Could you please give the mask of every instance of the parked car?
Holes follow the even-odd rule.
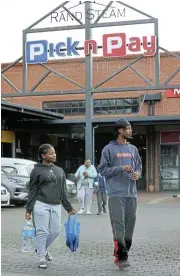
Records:
[[[12,175],[19,175],[29,177],[32,170],[33,169],[36,162],[29,160],[25,159],[13,158],[1,158],[1,171],[5,173],[5,174]]]
[[[67,179],[66,180],[67,192],[69,196],[73,196],[76,195],[77,191],[76,186],[74,182]]]
[[[28,178],[23,181],[27,183],[29,180],[30,174],[36,163],[36,162],[29,160],[25,159],[13,158],[1,158],[1,171],[9,177],[13,183],[15,181],[14,179],[16,178],[16,182],[19,178],[19,181],[24,180],[20,177],[26,177]],[[76,195],[76,186],[74,182],[67,179],[66,178],[67,191],[69,196]],[[25,200],[27,201],[27,196],[26,194]],[[22,189],[21,187],[20,192]]]
[[[17,206],[22,206],[26,204],[28,197],[28,193],[26,189],[26,184],[29,179],[28,177],[13,175],[8,175],[1,172],[1,185],[6,188],[10,195],[10,204],[13,204]]]
[[[8,206],[10,203],[10,194],[7,189],[3,186],[1,184],[1,206]]]

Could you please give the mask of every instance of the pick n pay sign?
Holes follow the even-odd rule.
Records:
[[[135,53],[139,52],[143,52],[144,56],[153,56],[156,52],[156,36],[150,36],[148,41],[148,36],[142,36],[142,38],[138,37],[133,37],[127,38],[126,33],[116,33],[112,34],[104,34],[102,37],[102,48],[104,57],[119,57],[126,56],[128,52]],[[60,57],[77,56],[81,56],[78,50],[78,46],[80,43],[80,41],[74,41],[71,37],[67,37],[65,41],[61,41],[57,43],[48,42],[47,40],[31,41],[26,42],[26,62],[29,64],[46,63],[49,58]],[[84,52],[85,56],[89,54],[91,48],[93,54],[98,54],[98,44],[96,40],[84,40]]]

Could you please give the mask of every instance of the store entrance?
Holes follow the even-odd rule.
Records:
[[[169,144],[165,145],[161,145],[160,173],[161,179],[161,190],[166,191],[180,191],[180,144]]]

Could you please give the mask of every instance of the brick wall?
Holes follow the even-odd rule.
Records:
[[[42,96],[37,96],[14,98],[7,99],[12,102],[28,105],[39,108],[42,108],[42,101],[58,101],[77,100],[84,99],[84,95],[80,94],[72,95],[58,95],[44,96],[42,91],[64,90],[71,89],[69,90],[80,89],[62,78],[57,77],[55,74],[51,73],[39,86],[36,91],[42,92]],[[120,68],[135,58],[134,56],[129,56],[124,58],[95,58],[93,65],[93,83],[95,85],[115,72]],[[69,77],[82,85],[85,85],[85,65],[83,59],[71,59],[67,60],[59,60],[51,61],[47,64],[52,68]],[[100,87],[133,86],[146,86],[145,82],[130,69],[129,68],[118,75]],[[162,93],[162,101],[155,104],[155,115],[175,115],[180,114],[180,99],[174,98],[166,98],[165,93]],[[161,84],[180,66],[180,60],[164,52],[161,56],[160,68],[161,72]],[[137,69],[148,79],[154,83],[155,77],[155,68],[154,57],[146,57],[137,62],[134,66]],[[22,90],[22,64],[21,62],[4,73],[19,90]],[[46,71],[47,70],[38,65],[28,65],[28,90],[32,89],[31,88]],[[131,91],[127,92],[105,93],[96,93],[93,97],[97,99],[108,98],[121,98],[138,97],[145,92],[138,92]],[[13,93],[12,88],[3,80],[1,80],[2,93]],[[169,84],[180,84],[180,74],[179,72]],[[144,103],[140,116],[147,116],[147,105]],[[158,93],[161,91],[150,91],[147,93]],[[9,64],[2,64],[2,68],[4,68]]]

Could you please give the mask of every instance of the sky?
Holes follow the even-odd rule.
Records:
[[[1,28],[1,58],[1,62],[13,62],[22,55],[22,31],[28,27],[37,20],[65,1],[57,0],[49,1],[45,0],[33,0],[29,1],[25,0],[0,0],[0,10],[1,14],[0,18]],[[171,51],[180,51],[180,34],[179,30],[180,26],[179,16],[180,4],[180,0],[163,1],[153,0],[149,1],[141,0],[126,0],[125,3],[134,7],[154,17],[158,18],[159,22],[159,45]],[[96,39],[100,45],[101,43],[101,34],[119,32],[126,32],[130,36],[134,36],[153,35],[153,25],[150,24],[146,25],[131,26],[114,28],[101,28],[93,29],[93,39]],[[77,40],[77,36],[82,44],[84,40],[84,31],[70,31],[66,32],[55,32],[47,33],[29,34],[27,37],[27,41],[31,41],[44,39],[50,42],[59,42],[64,40],[67,36],[72,36],[73,39]],[[118,9],[122,13],[124,6],[117,4],[115,0],[112,7],[106,15],[100,22],[105,22],[123,20],[146,19],[147,17],[142,16],[126,8],[124,16],[118,18]],[[64,12],[62,17],[62,13],[58,13],[56,20],[49,17],[36,27],[48,27],[70,25],[76,24],[69,18],[67,22],[67,14]],[[103,10],[103,4],[108,4],[110,1],[98,0],[97,4],[93,4],[93,8],[95,16],[94,18],[97,18],[98,10]],[[80,17],[83,10],[83,4],[78,7],[76,7],[71,10],[73,13],[77,12]],[[71,7],[80,2],[72,0],[66,7]],[[56,22],[57,20],[61,22]]]

